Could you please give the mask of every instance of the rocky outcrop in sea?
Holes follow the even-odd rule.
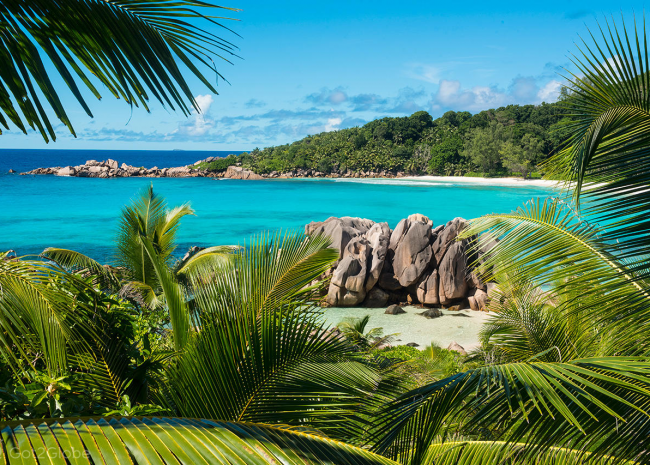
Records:
[[[221,176],[217,176],[205,171],[196,169],[190,169],[191,165],[178,167],[166,168],[160,168],[156,167],[150,168],[132,166],[125,163],[119,164],[117,160],[109,159],[104,161],[89,160],[83,165],[59,167],[39,168],[22,174],[67,176],[80,177],[106,178],[127,177],[204,177],[209,176],[214,177],[226,177],[224,172]],[[247,171],[239,169],[230,173],[234,179],[249,179],[240,171]]]
[[[223,178],[245,180],[256,180],[282,178],[320,177],[325,178],[366,178],[385,177],[389,178],[406,176],[401,172],[380,171],[354,172],[347,171],[343,173],[336,172],[326,173],[310,169],[302,169],[286,172],[275,172],[259,174],[239,166],[230,166],[222,171],[194,168],[196,166],[214,161],[216,157],[209,157],[203,160],[199,160],[191,165],[167,168],[148,168],[129,165],[110,159],[104,161],[88,160],[85,164],[74,166],[37,168],[27,172],[19,173],[23,175],[50,175],[80,177],[107,178],[126,177],[202,177]]]
[[[400,221],[393,231],[386,223],[376,223],[372,220],[348,217],[332,217],[322,222],[313,222],[304,227],[307,235],[322,234],[331,238],[333,248],[339,249],[339,259],[331,271],[331,278],[324,304],[331,307],[352,306],[383,307],[389,304],[410,303],[429,307],[458,308],[468,308],[486,311],[488,302],[488,283],[483,283],[471,267],[491,244],[481,244],[478,249],[470,246],[480,239],[473,237],[459,240],[458,235],[468,224],[463,218],[456,218],[443,225],[435,227],[430,219],[420,214],[414,214]]]

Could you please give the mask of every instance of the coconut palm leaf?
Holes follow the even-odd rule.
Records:
[[[221,18],[210,14],[213,10],[225,8],[198,0],[179,0],[172,2],[153,0],[122,0],[109,2],[94,0],[53,2],[49,0],[3,0],[0,5],[0,124],[8,129],[10,122],[26,134],[28,127],[39,131],[46,141],[57,137],[48,116],[50,110],[75,135],[74,130],[59,96],[60,89],[56,88],[49,76],[53,72],[48,65],[53,67],[88,115],[93,117],[79,86],[86,87],[98,100],[102,97],[96,86],[98,81],[114,96],[133,106],[142,105],[148,112],[150,95],[163,105],[187,115],[192,107],[199,111],[188,83],[183,75],[180,62],[212,92],[217,93],[210,81],[198,69],[205,66],[219,77],[212,57],[233,56],[234,45],[192,23],[201,19],[218,26]],[[41,101],[41,93],[47,102]]]
[[[180,350],[184,348],[190,336],[190,314],[186,296],[183,288],[158,254],[154,248],[154,244],[146,237],[141,237],[142,246],[147,254],[148,258],[155,273],[157,281],[162,289],[170,319],[174,345],[176,350]]]
[[[6,424],[0,432],[0,459],[4,463],[14,464],[31,463],[67,463],[87,464],[94,463],[176,464],[261,465],[266,464],[309,465],[313,464],[396,465],[392,461],[365,450],[332,440],[303,430],[245,423],[235,423],[179,418],[140,417],[136,418],[104,418],[25,421]]]
[[[192,285],[195,307],[192,326],[197,330],[178,358],[168,365],[167,371],[169,404],[182,416],[200,417],[241,421],[297,423],[308,424],[339,437],[361,435],[361,422],[357,417],[361,405],[372,396],[381,380],[378,371],[362,360],[357,360],[353,348],[336,332],[329,331],[323,324],[317,312],[307,301],[313,296],[310,285],[337,260],[337,252],[329,247],[329,241],[321,237],[307,237],[302,234],[290,233],[285,235],[261,236],[234,254],[234,264],[230,271],[216,274],[209,280],[196,279]]]
[[[582,308],[578,302],[584,302],[585,294],[582,288],[568,286],[564,283],[558,283],[555,287],[565,287],[564,300],[548,291],[544,292],[536,285],[521,279],[521,274],[508,275],[504,273],[499,273],[499,285],[492,292],[492,297],[488,307],[491,316],[481,329],[480,336],[484,347],[494,359],[500,362],[511,362],[532,359],[550,362],[560,362],[580,358],[613,354],[619,352],[620,347],[610,350],[610,334],[601,327],[595,328],[592,319],[588,318],[590,311],[583,314]]]
[[[594,457],[587,451],[576,449],[550,447],[544,451],[539,451],[533,458],[525,452],[535,446],[523,443],[511,443],[500,441],[483,441],[454,439],[443,442],[437,440],[428,448],[427,453],[422,463],[434,463],[438,465],[459,465],[463,464],[482,465],[500,465],[504,464],[515,465],[581,465],[587,463],[592,463],[596,465],[604,465],[618,463],[615,458],[606,456],[602,457]],[[630,465],[642,462],[628,461]]]
[[[482,367],[458,374],[407,393],[386,407],[375,432],[376,450],[407,463],[420,464],[430,444],[456,422],[471,419],[464,427],[468,431],[502,437],[509,442],[523,441],[536,447],[530,447],[528,458],[553,446],[592,451],[594,459],[608,453],[620,460],[633,460],[647,448],[645,436],[650,428],[650,364],[641,358],[603,357],[577,360],[566,363],[552,363],[532,361]]]
[[[205,275],[233,264],[234,258],[232,253],[240,248],[236,246],[213,246],[201,250],[178,264],[176,268],[176,274],[190,276]]]
[[[50,247],[41,252],[40,256],[55,263],[61,267],[72,272],[87,271],[97,275],[104,279],[107,287],[116,289],[119,288],[119,278],[112,272],[111,268],[102,265],[93,259],[85,255],[75,251],[60,248]]]
[[[88,390],[96,389],[101,392],[100,404],[105,407],[114,407],[120,400],[125,393],[130,381],[128,374],[130,360],[124,348],[124,342],[115,336],[104,340],[95,342],[91,347],[90,351],[75,354],[70,357],[71,362],[84,367],[84,372],[78,385]]]
[[[84,336],[93,337],[96,333],[92,324],[93,311],[75,298],[77,293],[85,293],[92,298],[96,291],[77,278],[60,269],[54,269],[45,265],[41,262],[15,259],[17,260],[0,260],[0,356],[15,370],[19,370],[40,357],[44,358],[50,377],[64,372],[67,367],[67,352],[70,347],[84,348]]]
[[[611,252],[613,246],[602,239],[602,229],[586,222],[560,199],[530,200],[513,213],[488,215],[470,221],[467,229],[462,233],[462,237],[469,237],[475,234],[481,234],[488,240],[499,237],[499,243],[481,256],[483,270],[492,271],[484,274],[485,280],[493,279],[496,270],[503,274],[516,275],[518,280],[529,282],[537,286],[548,286],[549,291],[556,299],[573,295],[572,306],[582,317],[590,319],[593,327],[604,325],[615,335],[620,353],[645,353],[649,329],[643,325],[629,324],[639,318],[650,318],[650,294],[647,290],[647,285]],[[576,296],[575,289],[580,289],[580,294]]]
[[[571,135],[566,148],[547,162],[550,175],[572,182],[575,200],[580,202],[583,213],[593,217],[593,221],[609,225],[603,233],[603,240],[616,243],[617,256],[631,258],[648,252],[649,246],[647,238],[650,227],[647,212],[650,207],[650,191],[646,188],[650,182],[650,95],[649,52],[644,18],[642,31],[638,30],[636,22],[629,29],[621,19],[620,25],[607,21],[596,34],[591,34],[592,45],[584,41],[573,61],[582,76],[574,76],[570,86],[570,98],[565,102],[573,122],[568,128]]]

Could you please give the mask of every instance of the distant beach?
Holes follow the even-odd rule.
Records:
[[[475,177],[453,176],[433,176],[425,175],[423,176],[410,176],[399,178],[402,180],[413,180],[430,182],[435,183],[460,183],[490,186],[525,187],[536,187],[561,188],[562,184],[557,181],[537,179],[525,179],[514,177],[489,177]]]

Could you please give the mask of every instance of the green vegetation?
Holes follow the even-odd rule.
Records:
[[[360,318],[347,318],[338,324],[338,328],[347,341],[353,344],[356,349],[360,351],[368,351],[383,346],[389,345],[397,334],[383,335],[383,328],[373,328],[365,331],[370,318],[370,314]]]
[[[209,162],[202,162],[191,166],[192,169],[197,169],[220,172],[224,171],[230,166],[237,164],[239,161],[237,155],[231,154],[226,157],[222,158],[218,158]]]
[[[273,172],[284,173],[299,170],[310,170],[341,175],[347,172],[404,172],[410,174],[465,175],[474,171],[489,176],[517,174],[526,177],[535,166],[545,160],[558,149],[562,140],[562,128],[568,121],[566,108],[560,103],[538,105],[512,105],[472,115],[468,112],[448,112],[434,121],[427,112],[419,111],[408,117],[385,118],[369,122],[364,126],[313,135],[291,144],[255,150],[238,156],[231,155],[226,159],[195,166],[214,171],[223,171],[230,165],[237,163],[260,174]]]
[[[48,248],[41,258],[0,256],[0,459],[10,463],[191,463],[222,464],[265,463],[448,464],[648,464],[650,417],[650,224],[647,214],[650,204],[650,133],[647,40],[621,28],[605,37],[609,44],[577,62],[582,76],[571,83],[567,145],[543,165],[550,175],[569,182],[569,199],[533,200],[513,213],[489,215],[472,220],[462,235],[501,240],[492,249],[482,251],[476,272],[499,285],[489,305],[495,316],[482,332],[482,348],[466,356],[433,345],[419,355],[406,348],[380,350],[376,345],[379,330],[366,330],[367,318],[347,323],[339,332],[323,325],[318,302],[324,274],[339,257],[326,238],[294,234],[259,236],[242,248],[210,248],[176,263],[172,254],[180,220],[193,212],[187,205],[170,209],[150,188],[123,211],[116,245],[117,267],[104,266],[76,252]],[[510,165],[526,170],[526,156],[539,156],[540,144],[522,134],[520,149],[506,144],[517,126],[491,120],[480,128],[469,128],[470,137],[485,141],[506,140],[505,145],[492,147],[484,167],[495,170],[494,155],[501,152]],[[396,136],[386,121],[375,124],[383,138]],[[392,158],[404,159],[403,143],[390,152]],[[471,143],[462,150],[466,157],[477,156]],[[616,61],[601,51],[620,50]],[[402,127],[402,141],[414,135]],[[422,114],[413,126],[427,125]]]

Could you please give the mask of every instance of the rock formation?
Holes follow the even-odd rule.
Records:
[[[229,166],[226,171],[224,176],[225,178],[245,180],[260,180],[264,178],[250,170],[245,169],[241,167],[235,166]]]
[[[378,281],[386,256],[390,234],[390,229],[387,223],[376,223],[362,234],[358,234],[351,238],[343,248],[343,252],[340,256],[340,260],[333,273],[327,298],[327,303],[331,306],[352,306],[361,303]],[[333,233],[335,229],[337,236],[341,242],[344,236],[343,231],[345,226],[341,223],[338,228],[333,228]],[[306,230],[309,231],[311,225],[307,225]],[[377,300],[377,292],[372,299]],[[388,300],[388,295],[383,304]]]
[[[465,349],[455,341],[452,341],[447,348],[447,350],[451,351],[455,351],[464,356],[468,354],[467,353]]]
[[[382,307],[389,303],[400,303],[405,302],[432,307],[443,307],[453,310],[464,308],[486,311],[492,283],[483,283],[470,267],[481,257],[474,252],[475,237],[459,239],[458,235],[467,225],[466,219],[456,218],[445,225],[433,226],[432,221],[424,215],[414,214],[399,222],[394,231],[390,230],[387,223],[376,223],[367,219],[344,217],[340,218],[332,217],[322,222],[313,222],[305,226],[306,235],[323,234],[331,239],[333,248],[339,249],[339,260],[333,270],[326,300],[328,306],[353,306]]]
[[[312,222],[305,226],[305,233],[308,235],[322,234],[330,238],[333,247],[339,250],[339,261],[342,257],[347,245],[351,239],[365,233],[374,225],[373,221],[365,219],[349,217],[343,217],[339,218],[331,217],[322,222]]]
[[[209,168],[208,164],[219,159],[218,157],[208,157],[193,164],[184,166],[160,168],[156,167],[148,168],[131,166],[124,163],[120,164],[115,160],[109,159],[105,161],[89,160],[83,165],[64,167],[37,168],[21,174],[25,175],[30,174],[34,175],[39,174],[67,176],[111,178],[116,177],[206,177],[251,180],[282,178],[397,178],[406,176],[405,172],[385,170],[377,171],[341,172],[335,169],[330,173],[320,172],[313,169],[299,169],[285,172],[257,173],[237,165],[229,166],[225,169]],[[92,167],[107,168],[99,170],[91,170]],[[70,168],[60,174],[60,169]]]
[[[109,159],[104,161],[88,160],[82,165],[61,167],[39,168],[21,174],[30,174],[84,177],[109,178],[122,177],[215,177],[248,180],[257,180],[265,178],[249,170],[236,166],[229,166],[225,172],[213,172],[206,170],[190,168],[195,165],[166,168],[155,167],[149,168],[131,166],[125,163],[119,164],[117,160]]]
[[[431,221],[422,215],[412,215],[400,221],[391,235],[389,248],[391,253],[394,277],[402,287],[408,287],[417,282],[429,265],[433,255],[431,246],[432,238]]]

